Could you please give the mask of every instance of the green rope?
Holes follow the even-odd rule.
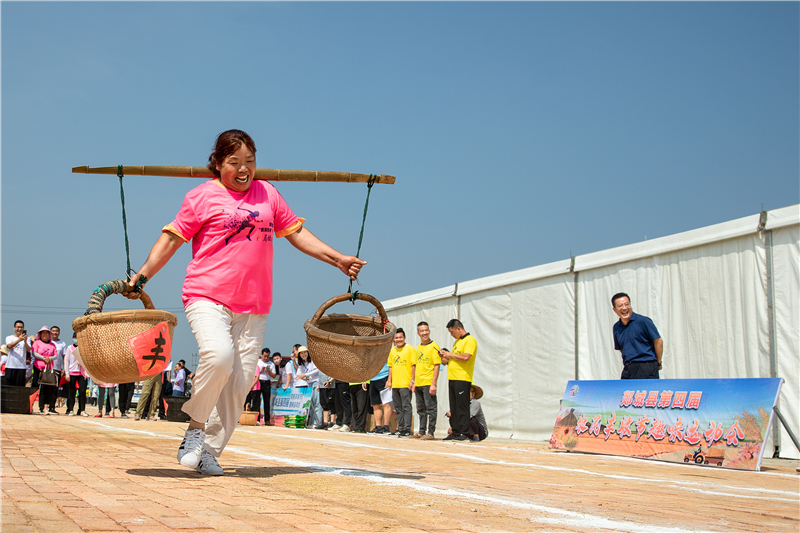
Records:
[[[129,243],[127,231],[127,227],[125,207],[125,203],[123,183],[123,165],[118,165],[118,172],[117,174],[119,178],[122,209],[122,219],[124,232],[127,267],[126,274],[129,281],[132,271],[130,261]]]
[[[131,277],[136,272],[131,269],[129,245],[125,207],[125,202],[123,182],[123,165],[118,165],[118,174],[120,185],[120,191],[122,210],[122,219],[124,232],[127,267],[126,271],[127,281],[130,281]],[[140,292],[147,281],[147,276],[141,275],[137,281],[136,286],[136,292]]]
[[[357,250],[356,257],[359,258],[360,251],[362,244],[368,208],[371,189],[379,176],[371,174],[367,183],[368,191],[365,204]],[[353,304],[353,306],[358,298],[359,291],[352,292],[352,286],[353,280],[350,280],[348,291],[350,295],[350,299]]]

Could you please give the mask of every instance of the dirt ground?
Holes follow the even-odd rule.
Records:
[[[800,478],[797,461],[766,459],[760,473],[612,457],[548,451],[545,444],[491,439],[478,443],[431,441],[276,427],[239,427],[220,461],[226,475],[206,478],[177,464],[175,455],[185,424],[119,419],[3,414],[0,418],[2,429],[2,532],[199,531],[241,532],[264,531],[406,531],[631,531],[636,532],[737,531],[800,532]]]

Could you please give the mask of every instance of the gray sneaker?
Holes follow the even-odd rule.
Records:
[[[215,457],[208,452],[207,450],[203,449],[199,462],[195,470],[204,475],[213,476],[221,476],[224,472],[222,468]]]
[[[177,454],[177,458],[180,464],[189,468],[197,468],[201,460],[201,456],[203,453],[203,448],[205,436],[205,432],[200,429],[195,429],[191,430],[187,429],[183,440],[180,446]]]

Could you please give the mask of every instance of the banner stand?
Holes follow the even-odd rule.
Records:
[[[787,422],[776,405],[772,408],[778,417],[785,430],[786,430],[798,451],[800,451],[800,443],[797,438],[793,432],[790,428]],[[800,469],[797,470],[800,471]]]

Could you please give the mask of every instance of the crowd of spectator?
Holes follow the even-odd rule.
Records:
[[[406,334],[402,328],[397,330],[389,357],[383,368],[370,381],[357,383],[344,382],[327,376],[318,369],[305,345],[295,344],[288,358],[263,348],[253,379],[252,387],[243,407],[245,411],[256,412],[261,426],[274,425],[274,404],[278,389],[310,389],[305,428],[309,429],[372,434],[431,440],[435,440],[438,406],[437,384],[441,367],[456,356],[431,340],[428,324],[422,321],[416,330],[421,343],[415,348],[406,343]],[[34,336],[29,336],[22,321],[16,321],[13,333],[0,348],[2,386],[38,387],[38,414],[46,415],[64,414],[70,416],[89,416],[87,405],[96,409],[95,417],[115,418],[117,411],[120,417],[158,421],[166,418],[165,397],[190,397],[193,374],[182,359],[163,372],[139,383],[102,383],[93,381],[74,353],[78,343],[74,332],[70,345],[60,339],[60,328],[42,326]],[[450,410],[445,414],[451,421],[445,440],[484,440],[489,433],[479,400],[483,389],[473,384],[470,366],[464,382],[459,373],[453,374],[454,365],[450,369]],[[460,389],[462,381],[469,392],[470,402],[454,403],[453,388]],[[452,335],[456,338],[454,353],[461,342],[470,336],[462,328]],[[412,432],[412,399],[414,395],[418,420],[417,433]],[[392,414],[396,415],[397,429],[390,429]],[[367,426],[368,415],[372,415],[372,425]],[[476,342],[470,351],[478,351]]]
[[[41,327],[34,336],[28,335],[24,322],[19,320],[14,323],[14,333],[6,337],[5,342],[0,348],[0,386],[32,387],[38,390],[38,409],[34,406],[31,413],[43,415],[91,416],[86,410],[87,405],[95,407],[97,411],[93,416],[114,418],[118,415],[123,418],[134,416],[137,421],[144,418],[154,421],[166,418],[164,396],[186,396],[191,388],[191,378],[195,375],[186,368],[184,359],[169,365],[166,371],[142,382],[130,383],[104,383],[93,381],[74,353],[78,343],[74,332],[70,345],[60,339],[60,330],[59,326]]]

